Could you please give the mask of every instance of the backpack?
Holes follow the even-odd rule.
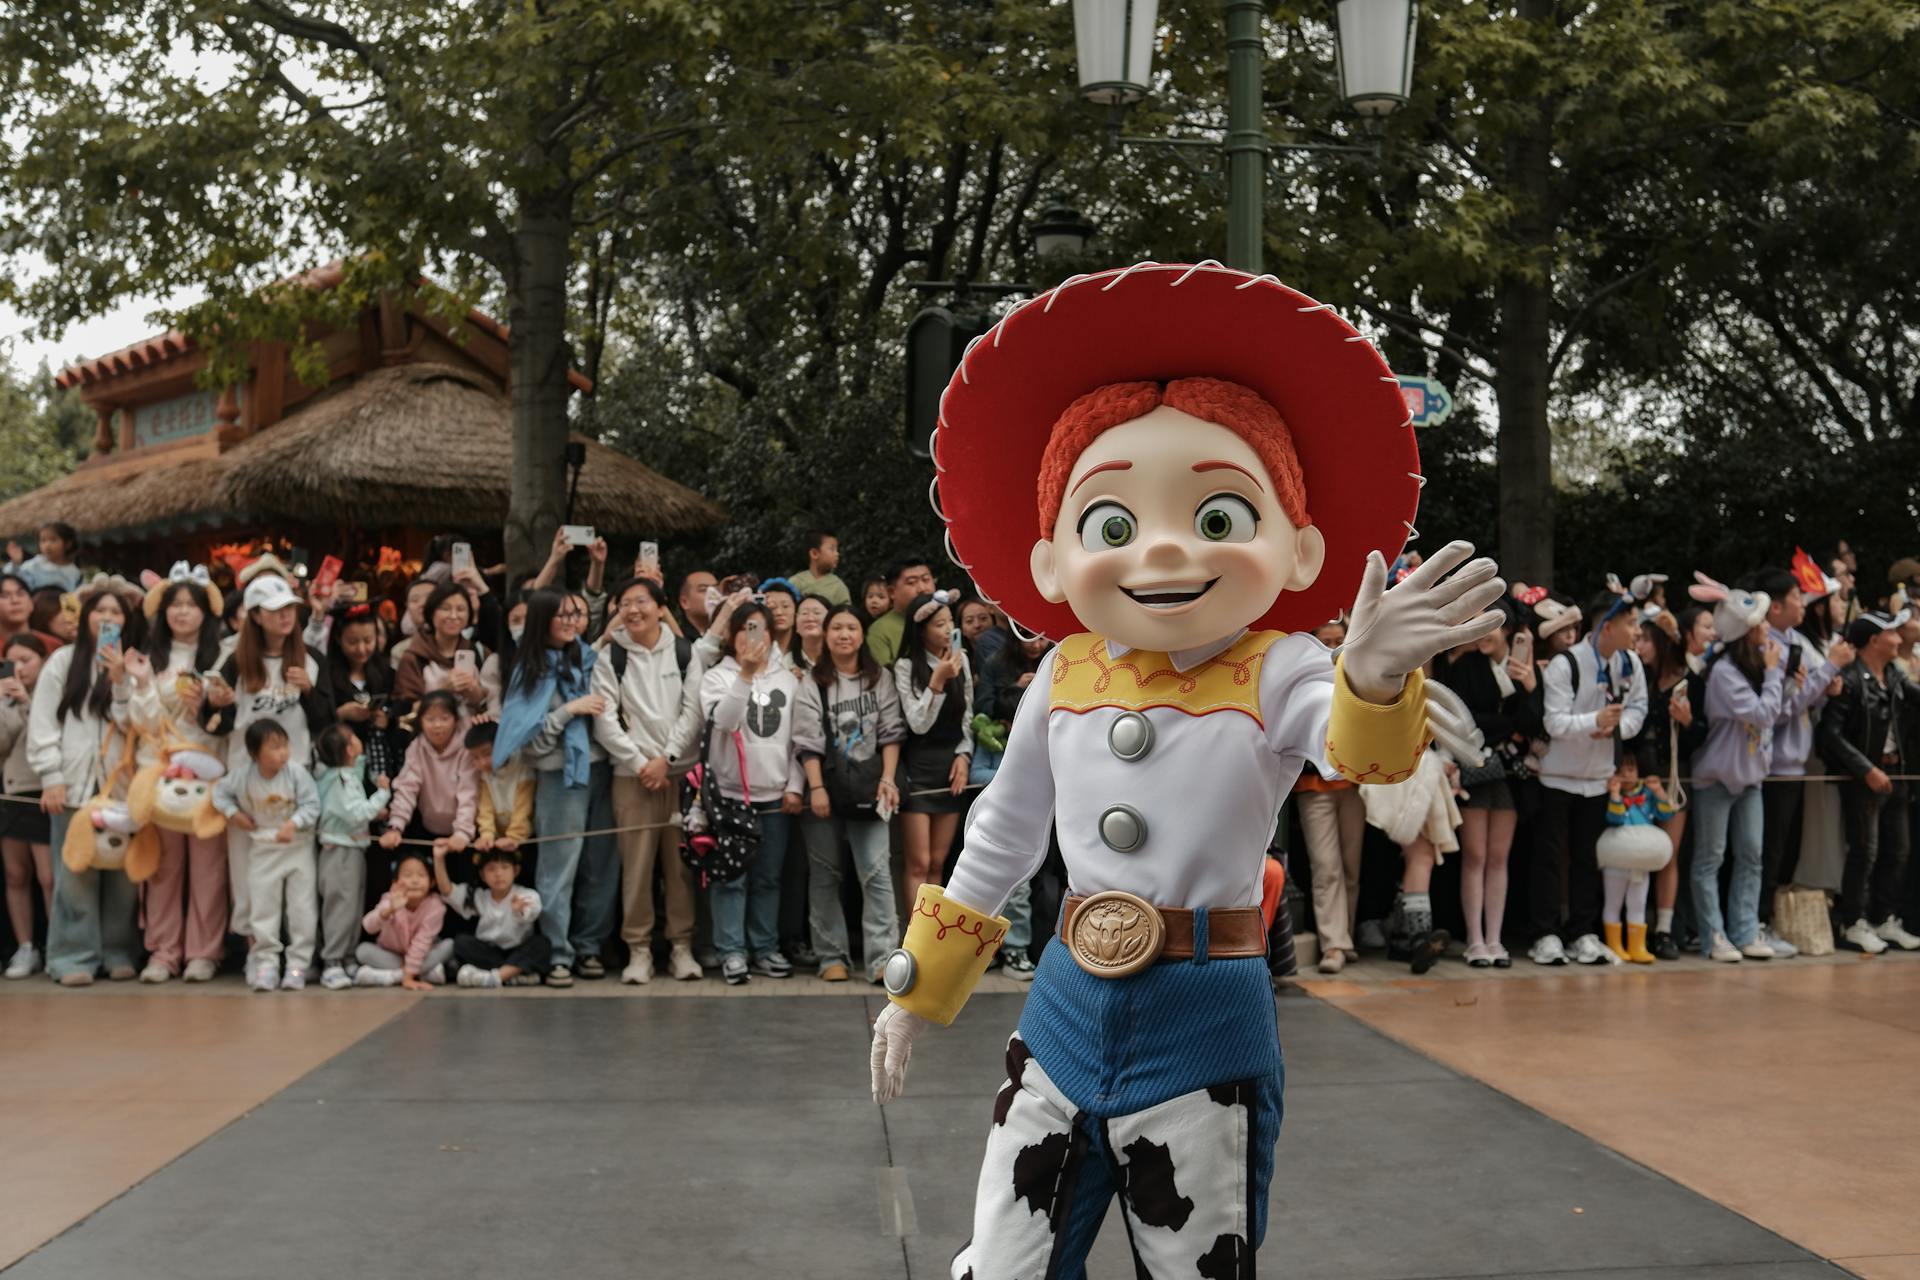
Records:
[[[705,889],[718,882],[733,882],[744,876],[761,842],[759,822],[750,800],[725,797],[714,783],[708,760],[712,729],[710,718],[703,729],[699,764],[681,781],[680,806],[683,815],[681,857],[695,875],[698,887]],[[750,793],[742,735],[735,730],[733,736],[739,762],[744,796]],[[691,816],[697,806],[705,820],[697,824]]]
[[[624,709],[619,703],[618,692],[623,683],[630,657],[628,650],[617,639],[608,641],[608,658],[612,668],[616,686],[615,713],[623,731],[628,727]],[[684,683],[691,656],[691,644],[685,641],[684,637],[676,637],[674,646],[677,667]]]

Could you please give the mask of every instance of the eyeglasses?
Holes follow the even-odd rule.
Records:
[[[571,608],[564,608],[558,612],[557,618],[562,621],[583,621],[587,616],[586,612],[576,607]]]

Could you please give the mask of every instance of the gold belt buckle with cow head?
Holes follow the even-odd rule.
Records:
[[[1104,979],[1129,976],[1152,964],[1161,953],[1165,940],[1164,924],[1159,911],[1146,900],[1124,891],[1110,890],[1092,894],[1079,905],[1070,924],[1068,942],[1070,954],[1084,971]]]

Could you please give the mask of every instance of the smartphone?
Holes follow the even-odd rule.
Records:
[[[591,525],[562,525],[563,537],[568,546],[585,547],[592,543],[595,539],[595,532]]]
[[[0,680],[13,678],[15,674],[15,664],[11,661],[0,661]]]
[[[644,541],[640,543],[638,558],[639,566],[643,573],[648,572],[658,574],[660,566],[659,555],[659,547],[656,542]]]
[[[1533,659],[1533,637],[1531,631],[1523,627],[1517,632],[1512,647],[1515,654],[1520,661],[1530,663]]]
[[[457,542],[452,545],[450,552],[450,563],[453,573],[457,575],[473,567],[472,549],[469,543],[463,542]]]
[[[470,649],[460,649],[454,654],[453,664],[455,671],[464,671],[470,674],[475,674],[477,670],[476,656],[474,651]]]
[[[117,647],[121,639],[121,623],[109,620],[102,620],[98,629],[96,643],[96,655],[103,655],[107,649]]]
[[[318,592],[325,592],[337,582],[344,567],[343,562],[335,556],[329,555],[324,557],[318,570],[312,579],[311,590]]]
[[[367,583],[362,580],[343,584],[337,598],[351,603],[360,604],[368,603],[369,597],[369,588]]]
[[[310,554],[306,549],[297,547],[290,550],[289,555],[289,561],[292,573],[297,577],[304,579],[309,577]]]

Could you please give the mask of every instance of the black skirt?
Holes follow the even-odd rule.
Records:
[[[967,794],[950,794],[950,775],[954,760],[958,758],[953,752],[957,743],[938,744],[930,742],[924,744],[910,741],[906,746],[904,763],[905,781],[902,787],[902,810],[909,813],[956,814],[965,811]]]
[[[39,790],[9,796],[0,803],[0,839],[11,839],[32,844],[50,844],[50,816],[38,807]]]

